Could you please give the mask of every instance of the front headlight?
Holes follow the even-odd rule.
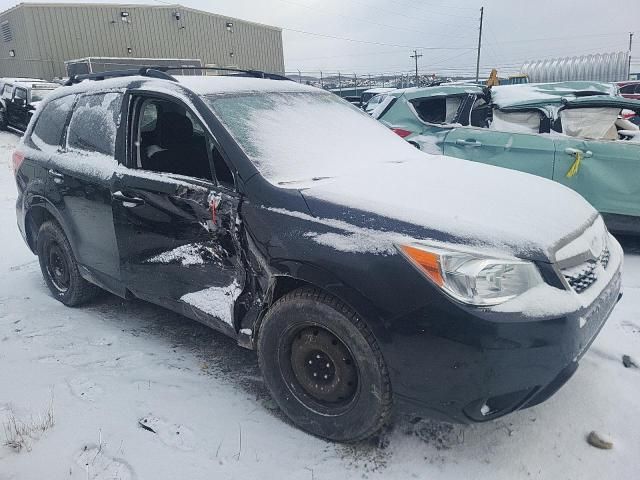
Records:
[[[505,259],[495,258],[476,253],[471,253],[415,243],[410,245],[398,245],[399,249],[409,261],[417,267],[420,272],[454,298],[465,303],[480,306],[490,306],[503,303],[542,283],[543,280],[537,268],[532,262],[516,259]]]

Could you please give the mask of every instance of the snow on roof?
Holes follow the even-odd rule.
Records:
[[[368,89],[363,92],[363,94],[364,94],[368,93],[373,94],[387,93],[396,90],[395,88],[385,87],[377,87],[375,88]]]
[[[282,80],[276,80],[236,76],[175,76],[179,83],[190,89],[196,93],[202,95],[243,92],[321,92],[322,90],[292,81]]]
[[[510,85],[496,86],[491,89],[492,102],[497,106],[501,108],[524,103],[530,104],[539,103],[543,104],[550,103],[560,103],[563,98],[574,98],[582,94],[587,94],[616,95],[616,87],[612,84],[597,82],[576,81],[566,82]]]
[[[4,78],[0,78],[0,82],[37,82],[48,83],[46,80],[34,78],[22,77],[2,77]]]
[[[409,99],[425,97],[463,94],[467,93],[472,94],[483,93],[483,88],[477,85],[467,84],[442,84],[442,85],[427,87],[414,87],[396,90],[390,93],[392,95],[398,97],[402,95]]]

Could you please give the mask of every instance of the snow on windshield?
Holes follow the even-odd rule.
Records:
[[[291,93],[274,92],[255,95],[249,94],[208,99],[210,105],[264,177],[273,184],[288,184],[320,178],[341,176],[347,173],[369,168],[374,164],[397,160],[402,156],[411,156],[413,148],[382,125],[335,95],[328,93]]]

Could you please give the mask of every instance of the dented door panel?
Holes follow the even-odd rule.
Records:
[[[553,175],[555,147],[552,137],[543,135],[505,132],[476,127],[462,127],[454,130],[447,135],[444,146],[444,154],[450,156],[471,160],[492,165],[521,171],[550,179]]]
[[[127,288],[137,296],[159,303],[220,329],[228,330],[234,325],[233,305],[245,284],[244,270],[237,255],[237,226],[238,197],[204,182],[177,179],[165,174],[132,171],[123,175],[117,175],[112,192],[114,219],[119,250],[122,275]]]
[[[555,140],[556,146],[556,166],[553,179],[579,193],[602,213],[640,217],[640,145],[619,140],[593,140],[558,136]],[[576,155],[580,157],[572,176],[569,171],[576,162]]]

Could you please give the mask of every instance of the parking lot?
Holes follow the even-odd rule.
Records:
[[[58,478],[82,479],[221,478],[327,479],[348,478],[485,478],[489,479],[536,478],[589,479],[634,478],[639,469],[640,419],[636,408],[640,394],[640,369],[623,367],[622,355],[640,360],[640,242],[624,238],[625,264],[623,281],[625,295],[568,384],[546,403],[491,422],[469,426],[452,425],[402,417],[394,418],[393,426],[373,441],[352,445],[333,444],[308,435],[289,424],[270,398],[259,373],[255,353],[239,348],[232,340],[186,318],[140,301],[127,301],[105,294],[84,308],[69,309],[52,298],[43,282],[36,257],[29,252],[15,226],[15,184],[10,166],[11,153],[19,137],[7,132],[0,133],[0,220],[2,224],[0,282],[0,419],[5,426],[13,420],[29,427],[19,448],[0,446],[0,480]],[[586,435],[593,430],[614,442],[612,450],[598,450],[586,443]]]

